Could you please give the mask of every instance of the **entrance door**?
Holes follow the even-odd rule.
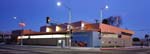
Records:
[[[58,46],[65,47],[65,40],[58,40],[57,44],[58,42]]]

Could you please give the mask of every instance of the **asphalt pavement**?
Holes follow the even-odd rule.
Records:
[[[21,46],[19,45],[0,45],[0,54],[28,54],[26,53],[31,54],[150,54],[150,48],[145,48],[147,47],[143,48],[102,48],[101,50],[98,48],[93,48],[87,47],[89,48],[85,47],[73,47],[69,48],[65,47],[64,48],[53,46],[40,46],[26,45]]]

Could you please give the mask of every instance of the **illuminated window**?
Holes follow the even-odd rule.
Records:
[[[69,25],[67,25],[67,31],[69,31]]]
[[[74,28],[70,25],[67,25],[67,31],[69,31],[69,29],[73,29]]]
[[[56,31],[61,31],[62,30],[61,27],[57,26],[56,27]]]
[[[62,41],[63,40],[58,40],[58,43],[61,43]]]
[[[85,24],[83,22],[81,25],[81,30],[85,30],[84,29]]]
[[[34,39],[47,38],[68,38],[70,36],[68,35],[54,34],[56,35],[32,35],[34,36],[30,35],[30,38],[30,39]],[[18,39],[28,39],[29,37],[29,36],[19,36]]]
[[[30,37],[28,36],[18,36],[18,39],[28,39]]]
[[[51,28],[47,27],[46,28],[46,32],[51,32],[53,30]]]
[[[54,35],[40,35],[36,36],[38,35],[34,36],[31,36],[31,38],[61,38],[70,37],[67,35],[62,35],[56,34]]]

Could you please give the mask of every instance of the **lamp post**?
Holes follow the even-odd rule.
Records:
[[[26,26],[24,22],[23,23],[23,19],[19,19],[19,27],[20,25],[22,32],[21,30],[21,34],[20,45],[23,46],[23,35],[24,27]],[[18,17],[14,17],[15,21],[17,18]]]
[[[57,2],[57,6],[62,6],[64,6],[67,10],[68,8],[68,26],[67,26],[69,33],[69,37],[70,35],[68,42],[68,46],[70,49],[71,45],[71,31],[72,27],[71,29],[71,23],[72,13],[71,8],[64,4],[62,5],[62,3],[61,2]]]
[[[109,8],[109,7],[106,3],[105,7],[101,8],[100,11],[100,20],[99,24],[100,28],[100,45],[101,43],[100,50],[102,47],[102,39],[101,41],[102,37],[102,29],[100,25],[101,25],[103,17],[103,11]]]
[[[109,6],[107,4],[105,7],[100,9],[100,23],[102,23],[103,15],[103,10],[105,10],[109,8]]]

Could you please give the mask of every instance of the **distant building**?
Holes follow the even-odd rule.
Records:
[[[72,46],[89,47],[101,47],[99,46],[108,47],[117,47],[132,46],[132,40],[131,36],[135,33],[133,31],[129,30],[127,30],[116,27],[110,25],[95,23],[90,23],[82,21],[77,21],[79,22],[75,22],[71,23],[71,29],[72,33],[71,38],[71,42]],[[66,46],[68,46],[69,42],[70,35],[69,37],[69,35],[68,24],[66,23],[62,24],[61,24],[53,26],[42,26],[40,29],[41,32],[26,32],[22,35],[24,36],[18,36],[18,40],[23,39],[24,44],[39,45],[43,45],[60,46],[62,44]]]
[[[11,37],[11,41],[13,44],[17,44],[18,40],[18,36],[21,36],[25,33],[30,33],[34,31],[30,30],[14,30],[10,33],[12,34]]]
[[[144,39],[140,39],[140,41],[133,41],[133,46],[150,46],[150,39],[148,40]]]
[[[5,43],[9,43],[11,38],[11,34],[9,33],[4,32],[0,32],[0,43],[3,43],[1,42]]]

